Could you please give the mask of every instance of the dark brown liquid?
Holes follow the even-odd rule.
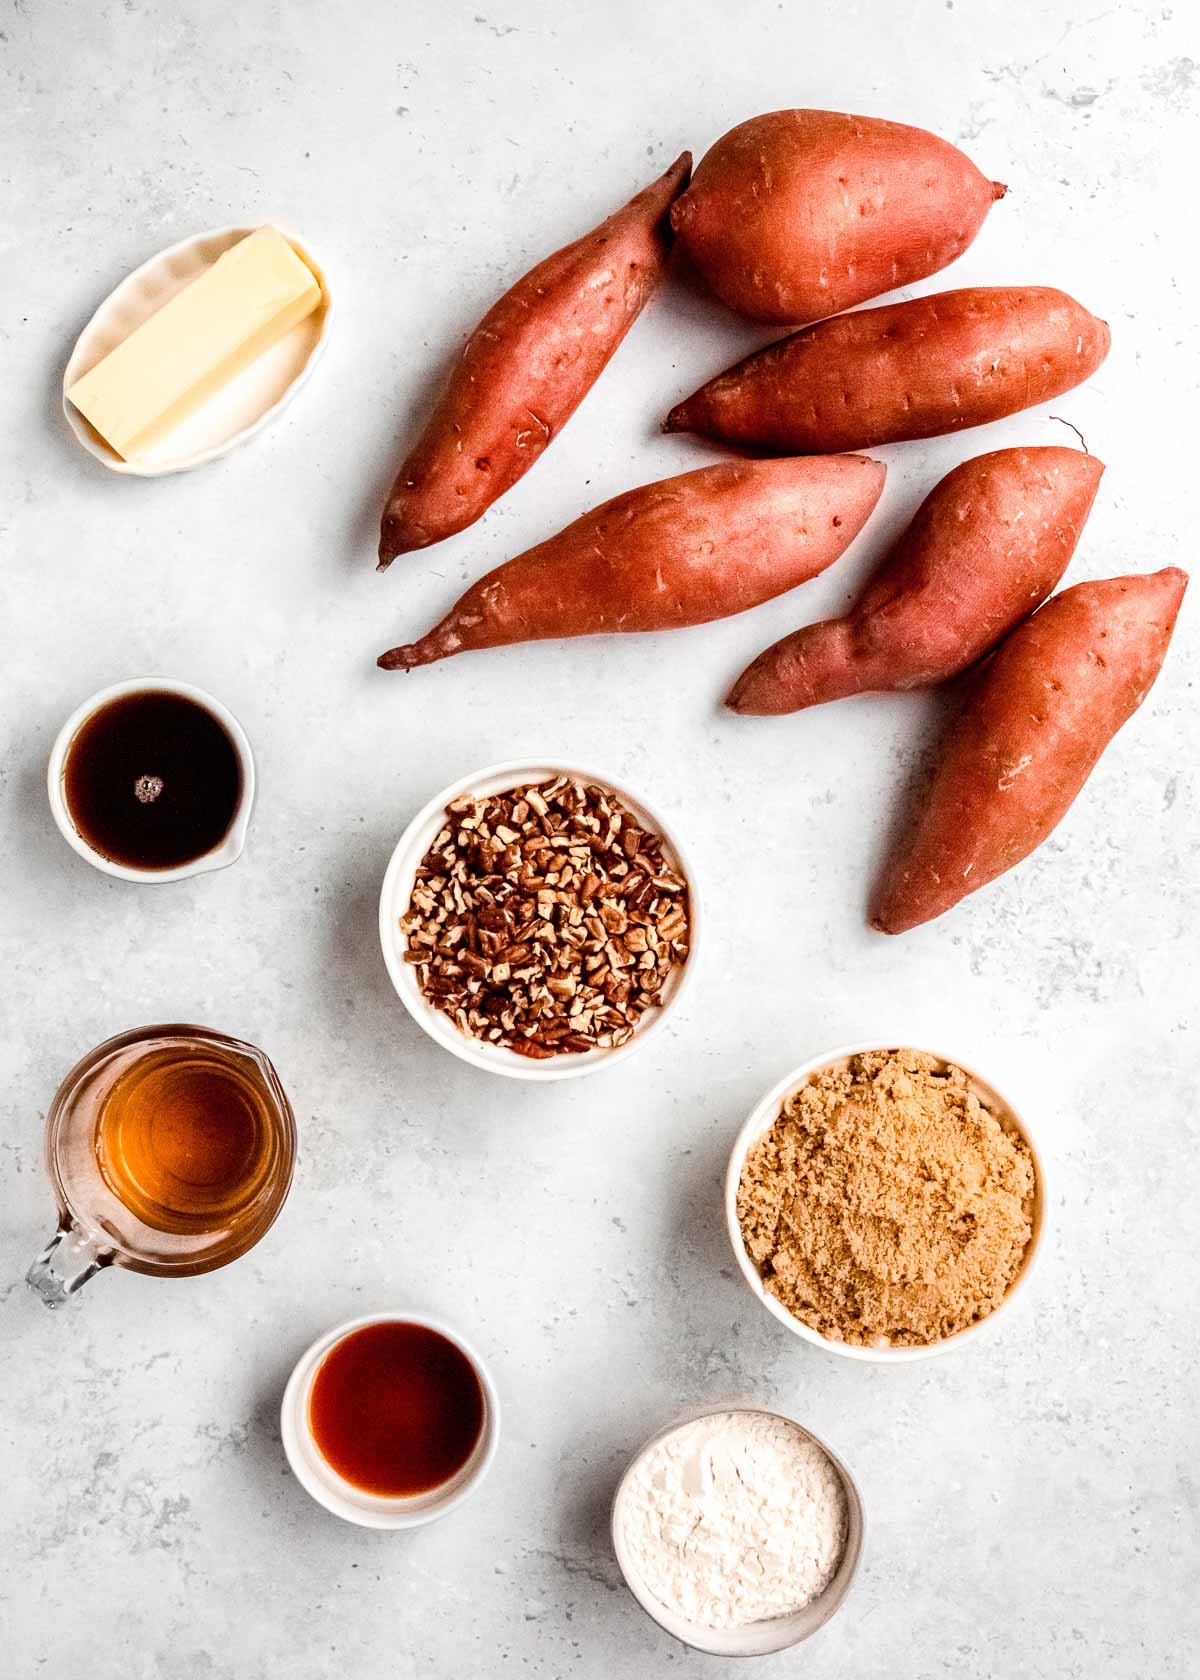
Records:
[[[63,775],[64,794],[71,820],[86,843],[111,861],[137,869],[166,869],[192,862],[217,846],[227,833],[241,799],[242,779],[238,754],[225,728],[205,707],[183,696],[162,691],[148,691],[121,696],[96,710],[79,728],[68,746]]]
[[[356,1488],[381,1496],[413,1496],[440,1487],[466,1464],[480,1439],[484,1418],[484,1396],[470,1361],[451,1341],[426,1326],[390,1320],[353,1331],[331,1349],[319,1366],[310,1396],[309,1421],[317,1446],[333,1469]]]
[[[96,1122],[96,1156],[102,1176],[114,1195],[145,1225],[164,1232],[181,1233],[232,1230],[262,1195],[275,1169],[277,1148],[272,1106],[266,1091],[240,1058],[232,1058],[218,1047],[199,1044],[150,1050],[121,1072],[104,1100]]]

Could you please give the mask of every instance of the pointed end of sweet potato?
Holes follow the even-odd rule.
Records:
[[[725,699],[724,704],[727,709],[739,716],[774,717],[790,714],[807,708],[810,703],[807,699],[791,694],[771,669],[763,670],[756,661],[739,678]]]
[[[399,555],[425,548],[462,528],[457,524],[444,527],[420,521],[413,517],[413,511],[402,497],[394,492],[385,508],[381,521],[377,569],[384,572]]]
[[[393,648],[384,653],[377,658],[377,666],[383,670],[408,670],[421,663],[421,659],[413,656],[416,648],[410,644]]]
[[[966,895],[966,890],[955,894],[936,875],[913,876],[907,856],[890,859],[885,865],[868,901],[867,921],[874,930],[892,936],[904,934],[937,919],[955,907]]]
[[[377,661],[379,668],[387,670],[410,670],[440,661],[464,650],[464,639],[454,611],[447,618],[413,643],[394,647],[380,656]]]
[[[874,660],[855,644],[853,620],[845,618],[814,622],[766,648],[739,676],[724,704],[739,715],[770,716],[787,715],[871,689],[892,687],[887,658]]]
[[[377,571],[385,572],[398,554],[404,551],[396,526],[396,522],[385,515],[382,523],[378,552]]]
[[[883,878],[878,883],[868,905],[867,920],[870,927],[883,934],[894,936],[910,930],[939,912],[933,911],[923,914],[906,900],[903,890],[897,892],[889,871],[885,871]]]
[[[757,716],[772,715],[773,708],[764,705],[759,689],[757,666],[759,661],[755,661],[738,678],[726,696],[724,702],[725,708],[740,716]]]
[[[690,150],[684,150],[665,173],[665,178],[675,184],[677,193],[690,181],[693,164],[693,157]]]

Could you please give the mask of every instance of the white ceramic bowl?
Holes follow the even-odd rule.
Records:
[[[281,1408],[281,1438],[291,1470],[311,1497],[340,1519],[376,1529],[405,1529],[421,1526],[442,1517],[465,1500],[483,1480],[494,1458],[499,1441],[500,1409],[494,1381],[480,1354],[455,1329],[436,1317],[403,1309],[362,1316],[338,1325],[315,1340],[297,1362],[286,1386]],[[484,1418],[479,1440],[470,1458],[450,1480],[427,1493],[405,1497],[383,1497],[359,1489],[336,1472],[317,1447],[309,1421],[309,1402],[314,1378],[326,1354],[348,1335],[364,1327],[387,1321],[421,1325],[442,1335],[463,1353],[477,1375],[484,1401]]]
[[[278,417],[310,378],[327,341],[334,308],[325,271],[301,239],[277,223],[228,226],[192,236],[155,255],[124,279],[99,307],[77,340],[63,375],[63,413],[81,447],[111,471],[128,475],[152,477],[188,470],[214,460],[248,441]],[[135,462],[123,460],[69,401],[67,390],[169,300],[216,263],[226,251],[263,225],[275,225],[319,280],[325,301],[169,433],[146,458]]]
[[[661,1030],[682,996],[695,968],[700,916],[695,877],[676,835],[650,806],[613,778],[579,767],[531,759],[498,764],[466,776],[434,797],[410,823],[391,857],[381,891],[379,921],[383,956],[394,987],[413,1019],[437,1043],[470,1065],[512,1078],[545,1082],[589,1074],[623,1061]],[[399,922],[409,905],[417,869],[444,822],[445,806],[465,795],[486,796],[521,784],[543,782],[565,774],[616,794],[645,827],[661,835],[666,851],[689,885],[690,943],[687,961],[666,983],[663,1007],[644,1016],[633,1037],[622,1046],[579,1053],[564,1053],[545,1060],[529,1059],[505,1047],[470,1039],[424,998],[412,966],[406,963]]]
[[[70,715],[54,741],[47,769],[47,789],[52,815],[63,837],[75,852],[100,871],[127,881],[165,883],[224,868],[236,861],[243,850],[254,802],[256,783],[254,758],[246,733],[234,715],[212,695],[190,683],[163,677],[141,677],[114,684],[92,695]],[[71,817],[64,792],[64,767],[70,744],[82,724],[100,708],[119,697],[140,692],[166,692],[188,698],[211,712],[229,735],[239,759],[242,782],[240,802],[225,837],[215,848],[186,864],[167,869],[141,870],[118,863],[93,848],[80,834]]]
[[[783,1101],[817,1073],[856,1054],[885,1047],[924,1048],[907,1040],[878,1038],[841,1047],[811,1059],[784,1077],[760,1100],[740,1130],[731,1153],[725,1181],[725,1217],[730,1242],[741,1273],[755,1296],[779,1322],[801,1338],[840,1356],[872,1363],[897,1364],[944,1354],[990,1332],[998,1318],[1007,1311],[1026,1282],[1042,1240],[1047,1218],[1047,1196],[1044,1166],[1024,1115],[996,1086],[980,1075],[968,1061],[941,1051],[925,1051],[964,1070],[997,1117],[1010,1122],[1029,1147],[1035,1168],[1035,1194],[1032,1237],[1018,1272],[999,1307],[983,1319],[929,1346],[868,1346],[837,1342],[824,1336],[790,1312],[766,1288],[742,1238],[735,1204],[744,1162],[751,1148],[772,1127],[780,1112]]]
[[[824,1626],[841,1607],[857,1571],[864,1543],[865,1521],[861,1495],[849,1470],[826,1444],[793,1419],[769,1409],[739,1402],[688,1410],[650,1438],[635,1453],[618,1484],[611,1508],[611,1535],[615,1554],[628,1588],[642,1609],[664,1630],[693,1649],[718,1656],[761,1656],[797,1645]],[[799,1612],[732,1629],[712,1629],[687,1622],[655,1597],[639,1579],[636,1566],[625,1544],[621,1505],[631,1479],[643,1457],[677,1429],[700,1418],[730,1413],[749,1412],[783,1419],[824,1452],[840,1478],[846,1496],[848,1524],[846,1542],[837,1568],[825,1591]]]

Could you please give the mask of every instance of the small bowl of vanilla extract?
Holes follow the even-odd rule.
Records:
[[[281,1434],[289,1464],[306,1492],[333,1514],[360,1525],[382,1529],[412,1528],[438,1519],[459,1504],[478,1486],[491,1464],[499,1439],[499,1404],[495,1385],[481,1357],[457,1331],[428,1314],[387,1312],[355,1319],[324,1333],[304,1352],[291,1374],[281,1407]]]
[[[128,881],[168,882],[228,866],[241,856],[255,792],[255,769],[250,744],[239,722],[219,701],[194,685],[168,678],[133,678],[100,691],[78,707],[59,732],[49,759],[47,783],[52,815],[68,844],[97,869]]]

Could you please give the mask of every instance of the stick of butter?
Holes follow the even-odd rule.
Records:
[[[68,390],[68,398],[123,460],[140,460],[174,427],[321,304],[322,292],[319,282],[281,233],[263,226],[220,256],[213,266],[166,303]]]

